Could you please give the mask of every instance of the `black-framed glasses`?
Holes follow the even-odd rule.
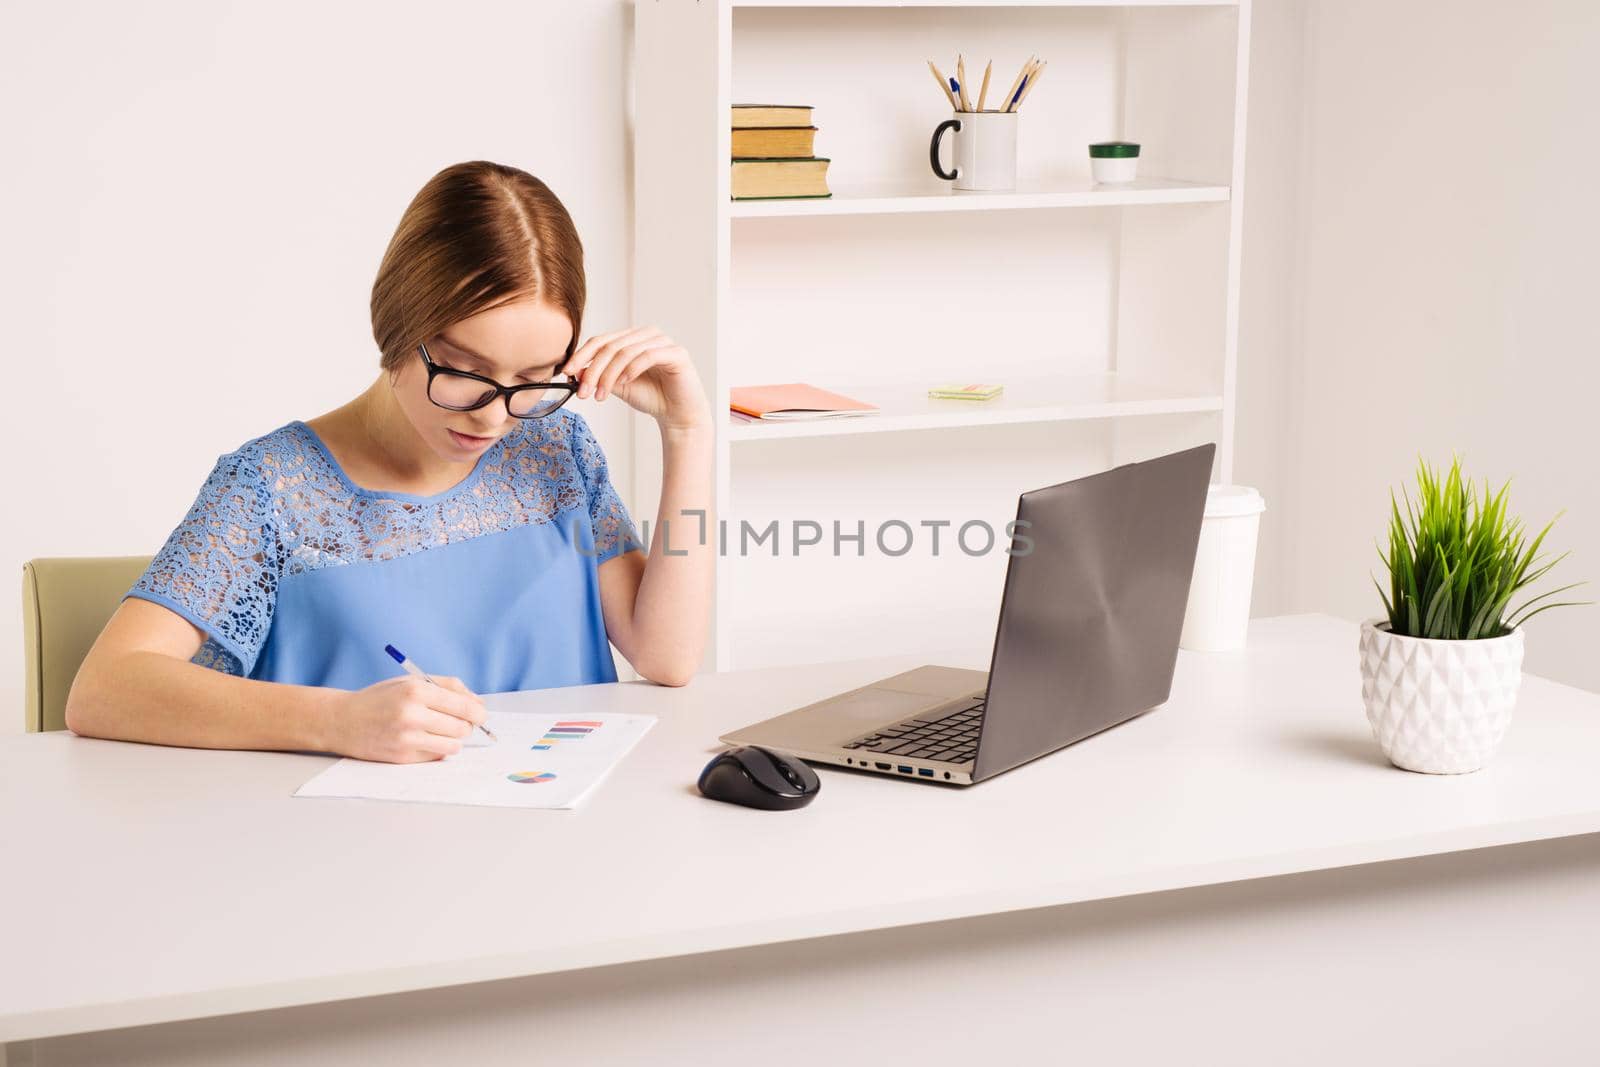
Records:
[[[580,387],[575,380],[537,382],[508,387],[482,375],[437,365],[432,360],[424,343],[419,343],[418,350],[427,370],[427,396],[435,405],[453,411],[469,411],[479,409],[504,396],[508,414],[519,419],[531,419],[549,415],[563,405]]]

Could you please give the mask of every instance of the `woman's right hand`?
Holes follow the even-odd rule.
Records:
[[[435,760],[460,752],[463,740],[486,719],[486,705],[457,678],[434,676],[434,684],[408,675],[384,680],[357,691],[349,692],[337,712],[339,720],[333,725],[336,753],[360,759],[394,763],[414,763]]]

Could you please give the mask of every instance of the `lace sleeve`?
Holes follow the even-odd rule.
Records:
[[[192,662],[239,675],[249,675],[265,640],[273,613],[280,567],[268,493],[256,450],[248,446],[219,458],[187,514],[127,594],[167,606],[205,632],[208,638]]]
[[[579,471],[585,485],[597,565],[624,551],[643,548],[631,518],[610,479],[607,460],[585,419],[576,412],[572,412],[572,444]]]

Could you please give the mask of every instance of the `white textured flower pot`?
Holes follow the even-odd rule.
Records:
[[[1437,774],[1454,774],[1478,770],[1489,761],[1508,728],[1520,684],[1524,637],[1520,627],[1501,637],[1473,640],[1435,640],[1393,635],[1385,618],[1363,621],[1359,641],[1363,701],[1373,734],[1392,764],[1407,770]]]

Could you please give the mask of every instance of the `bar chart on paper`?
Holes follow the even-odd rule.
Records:
[[[535,750],[547,751],[560,743],[580,740],[604,725],[603,721],[558,721],[531,747]]]
[[[345,758],[303,784],[294,796],[355,798],[412,802],[576,810],[654,724],[654,716],[610,714],[587,720],[566,720],[558,716],[494,710],[494,694],[484,698],[490,709],[488,724],[498,739],[491,743],[476,733],[456,755],[434,762],[398,765]]]

